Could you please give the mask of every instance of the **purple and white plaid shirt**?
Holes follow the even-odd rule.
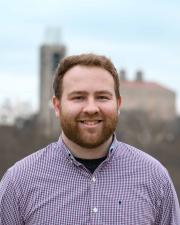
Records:
[[[109,150],[108,158],[100,164],[92,175],[83,165],[76,161],[61,139],[57,142],[52,144],[18,162],[6,172],[0,184],[0,225],[102,225],[180,225],[180,213],[178,200],[172,183],[167,171],[159,162],[140,150],[126,144],[119,142],[115,138]]]

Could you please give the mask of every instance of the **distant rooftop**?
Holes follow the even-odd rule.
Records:
[[[121,79],[120,84],[122,83],[122,85],[127,87],[134,88],[146,88],[153,89],[158,88],[171,91],[171,92],[175,92],[170,89],[162,85],[155,82],[141,81],[134,81],[126,80],[122,80]]]
[[[127,74],[126,70],[123,69],[119,71],[120,81],[120,85],[122,82],[122,85],[131,88],[140,88],[155,89],[159,88],[157,89],[167,90],[171,92],[175,93],[174,91],[169,88],[164,86],[160,84],[155,82],[147,81],[144,78],[144,74],[142,70],[138,70],[136,71],[134,80],[130,80],[127,78]]]

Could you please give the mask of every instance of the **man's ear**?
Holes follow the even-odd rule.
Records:
[[[52,99],[52,103],[55,111],[56,117],[58,117],[59,119],[60,115],[60,100],[55,96],[53,96]]]

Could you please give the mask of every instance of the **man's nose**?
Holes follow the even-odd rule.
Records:
[[[83,112],[85,113],[94,114],[98,112],[99,112],[99,108],[95,100],[96,99],[91,98],[93,99],[88,99],[85,106],[84,105]]]

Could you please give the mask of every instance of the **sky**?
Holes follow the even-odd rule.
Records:
[[[153,0],[149,1],[139,0],[128,0],[124,1],[118,0],[49,0],[44,1],[40,0],[29,0],[25,1],[21,0],[5,1],[0,0],[0,13],[1,17],[0,22],[0,104],[9,99],[12,103],[18,101],[26,101],[31,102],[34,111],[38,110],[39,98],[39,46],[50,40],[47,31],[48,28],[52,27],[60,30],[59,43],[67,46],[67,55],[91,52],[99,54],[103,54],[111,58],[118,70],[123,68],[127,71],[127,75],[130,80],[134,79],[136,71],[140,69],[144,72],[144,76],[147,81],[153,81],[161,84],[176,92],[177,96],[177,110],[180,115],[180,31],[179,27],[180,21],[180,1],[176,0]]]

